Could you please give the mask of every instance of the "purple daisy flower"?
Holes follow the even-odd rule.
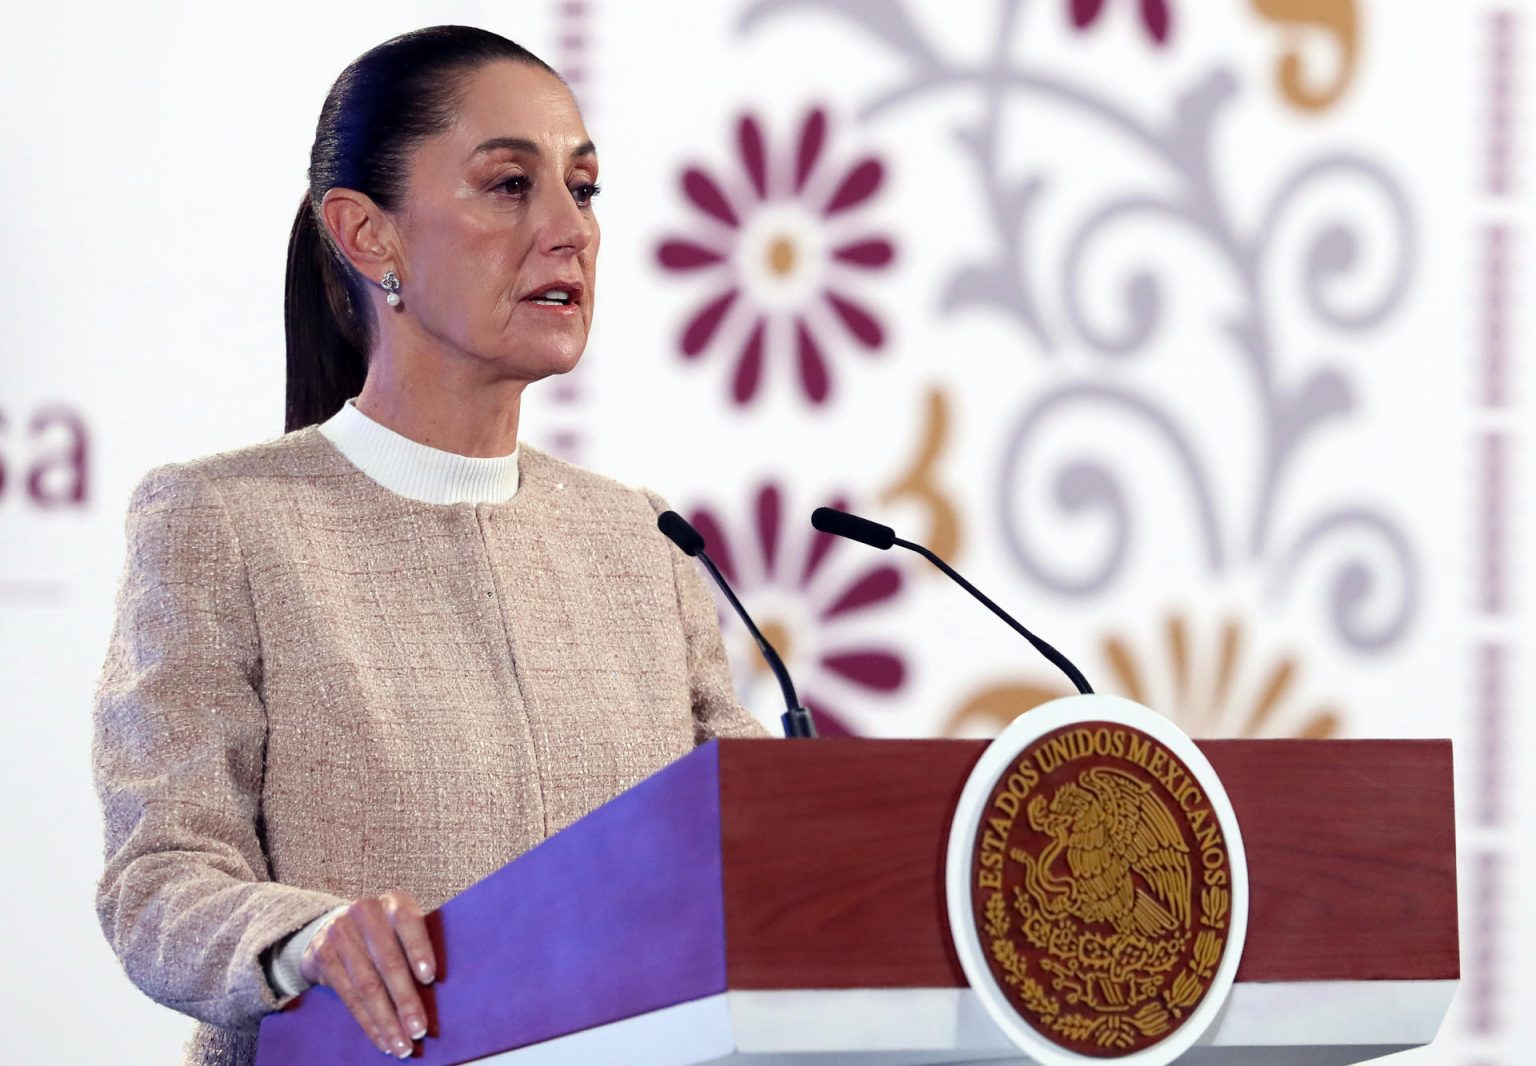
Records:
[[[1167,0],[1139,0],[1140,20],[1148,34],[1160,45],[1166,43],[1171,30],[1171,11]],[[1104,11],[1108,0],[1069,0],[1070,17],[1075,28],[1084,29],[1092,25]]]
[[[876,561],[863,568],[830,565],[842,552],[855,550],[846,541],[810,530],[808,522],[786,523],[781,489],[770,483],[757,492],[749,528],[730,528],[708,508],[695,509],[688,517],[707,542],[710,555],[750,609],[762,632],[780,653],[795,680],[802,703],[813,712],[819,732],[829,736],[852,732],[838,701],[849,693],[890,694],[902,688],[906,678],[906,663],[898,653],[870,642],[857,632],[872,613],[889,609],[904,589],[904,575],[895,565]],[[769,678],[753,644],[733,617],[724,620],[739,679],[747,686]],[[840,499],[831,506],[847,507]]]
[[[802,392],[814,403],[824,403],[832,388],[828,354],[846,337],[869,352],[881,349],[886,331],[874,313],[853,294],[859,275],[887,267],[895,257],[892,241],[863,229],[858,212],[882,186],[885,172],[880,161],[870,156],[834,174],[822,155],[828,131],[826,113],[818,107],[804,118],[793,153],[771,154],[758,120],[749,114],[739,121],[737,144],[741,173],[721,181],[697,166],[683,171],[681,191],[697,212],[697,226],[690,235],[666,238],[656,250],[660,266],[673,273],[702,275],[708,282],[708,293],[686,322],[679,338],[682,357],[692,360],[712,349],[729,347],[735,355],[731,394],[737,405],[750,403],[760,387],[767,358],[781,351],[792,354]],[[729,318],[739,329],[723,328]]]

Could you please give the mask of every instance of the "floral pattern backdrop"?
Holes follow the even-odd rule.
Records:
[[[773,54],[785,75],[755,94],[744,79],[709,136],[673,137],[672,187],[646,228],[655,254],[648,289],[677,310],[652,338],[677,375],[709,378],[705,401],[730,423],[779,433],[825,426],[844,438],[874,433],[913,456],[904,470],[784,447],[773,481],[749,503],[707,496],[722,479],[703,476],[688,486],[709,539],[730,559],[750,540],[762,564],[743,573],[755,594],[785,601],[769,628],[791,643],[790,661],[854,685],[836,727],[877,733],[893,705],[936,732],[988,732],[1038,700],[1068,691],[1049,668],[1020,656],[1003,677],[918,712],[900,700],[909,650],[830,660],[795,653],[825,623],[812,573],[827,544],[811,539],[806,573],[777,564],[778,540],[791,532],[779,484],[803,479],[805,465],[877,486],[855,502],[874,515],[903,517],[956,564],[976,560],[987,575],[1058,617],[1114,688],[1158,705],[1193,729],[1258,736],[1358,734],[1360,707],[1392,685],[1392,664],[1424,644],[1425,554],[1408,499],[1382,489],[1394,458],[1361,449],[1367,409],[1410,409],[1392,377],[1420,372],[1405,308],[1420,277],[1423,220],[1410,192],[1411,161],[1393,157],[1387,138],[1316,136],[1307,124],[1348,97],[1364,13],[1266,2],[1226,16],[1224,29],[1262,40],[1289,31],[1272,69],[1196,34],[1196,13],[1165,3],[969,4],[964,39],[948,40],[922,5],[824,0],[756,0],[737,9],[707,51]],[[880,64],[880,74],[807,89],[801,106],[788,86],[795,45],[836,32],[842,61],[854,52]],[[914,559],[893,559],[865,618],[883,618],[893,648],[922,638],[896,596]],[[1265,123],[1295,125],[1294,148],[1231,148]],[[932,254],[902,278],[903,247],[923,242]],[[960,333],[991,348],[996,368],[950,338]],[[755,653],[743,644],[737,672],[756,677]],[[1123,66],[1098,59],[1111,46],[1132,56]],[[1331,65],[1302,48],[1331,42]],[[977,614],[956,631],[989,624]]]
[[[662,488],[698,526],[788,664],[827,734],[989,736],[1026,709],[1073,690],[1066,679],[915,555],[827,540],[806,523],[815,505],[847,506],[930,546],[1075,660],[1097,687],[1148,703],[1197,736],[1288,737],[1453,736],[1462,801],[1466,979],[1442,1041],[1418,1061],[1517,1062],[1509,1004],[1523,980],[1499,954],[1522,854],[1500,781],[1512,757],[1513,645],[1490,639],[1489,620],[1510,635],[1514,606],[1489,610],[1508,583],[1511,393],[1489,405],[1488,368],[1512,374],[1502,303],[1479,288],[1504,284],[1515,227],[1486,255],[1489,202],[1516,197],[1513,138],[1507,103],[1512,19],[1498,8],[1276,0],[1207,4],[1154,0],[974,0],[953,5],[845,0],[748,0],[693,17],[674,49],[689,60],[648,95],[665,117],[631,140],[622,97],[648,61],[612,48],[642,24],[613,6],[579,5],[607,72],[590,88],[605,144],[649,144],[646,173],[603,206],[625,236],[618,269],[644,296],[624,309],[645,351],[599,332],[586,374],[594,425],[617,424],[634,389],[659,383],[667,421],[646,445],[595,427],[589,459],[644,479],[668,468]],[[723,614],[739,690],[767,724],[781,711],[778,689],[735,619]],[[1444,56],[1452,40],[1469,50],[1459,65]]]
[[[19,165],[3,172],[0,363],[0,804],[53,818],[0,818],[0,849],[37,858],[0,926],[18,959],[49,959],[101,1024],[23,1029],[7,1048],[18,1061],[171,1062],[186,1025],[127,986],[89,917],[100,832],[87,786],[85,710],[106,637],[128,491],[149,466],[260,440],[280,428],[282,262],[315,115],[330,79],[357,52],[425,21],[476,22],[521,40],[559,67],[578,96],[601,157],[603,244],[596,328],[580,368],[527,394],[523,438],[604,472],[658,490],[694,522],[791,669],[824,734],[984,737],[1071,684],[924,560],[813,534],[812,508],[845,506],[928,546],[1077,663],[1095,686],[1151,705],[1197,737],[1452,737],[1456,746],[1464,979],[1440,1041],[1405,1061],[1492,1066],[1524,1062],[1536,1041],[1531,923],[1536,747],[1522,713],[1529,652],[1529,417],[1530,125],[1529,16],[1508,0],[727,0],[723,3],[445,0],[428,12],[407,0],[313,6],[278,0],[247,10],[208,5],[27,9],[0,42],[1,127]],[[777,724],[778,690],[735,620],[722,616],[740,695],[765,722]],[[19,1013],[43,1017],[58,998],[46,979],[20,989]],[[71,40],[69,78],[43,42]],[[103,163],[67,166],[87,143]]]

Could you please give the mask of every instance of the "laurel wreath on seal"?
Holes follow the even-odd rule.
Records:
[[[987,896],[982,914],[990,952],[1022,1003],[1049,1030],[1073,1042],[1091,1039],[1100,1047],[1118,1049],[1131,1047],[1138,1037],[1159,1037],[1202,996],[1205,981],[1212,979],[1226,939],[1223,933],[1231,900],[1228,890],[1212,885],[1201,892],[1203,927],[1196,936],[1189,961],[1163,990],[1162,986],[1186,939],[1149,943],[1139,937],[1104,937],[1076,932],[1069,922],[1044,916],[1026,891],[1015,889],[1012,907],[1000,890]],[[1140,1003],[1138,1010],[1092,1015],[1068,1008],[1079,1003],[1097,1004],[1084,971],[1110,968],[1119,973],[1129,991],[1129,1007]],[[1031,945],[1047,955],[1037,963],[1050,988],[1030,973],[1029,960],[1020,954],[1010,936],[1017,928]],[[1017,927],[1010,910],[1018,915]]]

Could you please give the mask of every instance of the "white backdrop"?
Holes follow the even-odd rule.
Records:
[[[1332,25],[1291,0],[1169,3],[1167,31],[1141,4],[967,0],[940,5],[837,2],[417,4],[18,5],[0,15],[0,850],[6,858],[4,1008],[9,1062],[173,1062],[188,1023],[142,998],[120,974],[91,913],[101,840],[88,766],[90,695],[107,637],[128,491],[150,466],[261,440],[282,428],[282,259],[317,113],[330,80],[367,46],[430,21],[467,21],[508,34],[568,72],[603,158],[601,300],[588,358],[571,378],[529,392],[523,435],[712,520],[751,607],[784,636],[802,690],[850,730],[879,737],[982,733],[1064,685],[960,593],[911,561],[838,548],[804,578],[805,514],[837,496],[936,548],[1080,663],[1101,690],[1135,693],[1197,735],[1453,736],[1457,746],[1464,985],[1440,1043],[1406,1062],[1518,1063],[1533,1037],[1531,851],[1536,744],[1523,720],[1531,572],[1521,553],[1530,524],[1529,350],[1529,29],[1509,3],[1339,2]],[[771,717],[774,694],[734,634],[743,697]],[[682,339],[699,310],[734,287],[740,293],[707,341]],[[797,321],[820,353],[828,389],[797,371]],[[763,143],[762,192],[742,154],[743,118]],[[757,323],[763,322],[761,376],[737,378]],[[820,151],[798,182],[804,131],[825,119]],[[734,225],[709,212],[708,185],[719,189]]]

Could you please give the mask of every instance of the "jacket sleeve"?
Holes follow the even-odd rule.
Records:
[[[193,468],[172,466],[152,471],[135,491],[127,519],[127,553],[113,633],[96,695],[93,746],[94,778],[105,819],[105,868],[97,891],[97,910],[104,932],[131,979],[154,1000],[217,1026],[248,1029],[281,1003],[265,977],[261,954],[277,942],[343,901],[324,893],[273,883],[263,846],[261,801],[266,735],[265,711],[258,691],[261,666],[257,626],[243,559],[233,526],[215,484]]]
[[[740,737],[763,738],[770,734],[739,701],[736,695],[722,638],[714,596],[696,562],[675,548],[670,550],[681,621],[687,649],[696,743],[701,744],[714,737]],[[647,490],[645,494],[657,516],[670,508],[663,498]]]

